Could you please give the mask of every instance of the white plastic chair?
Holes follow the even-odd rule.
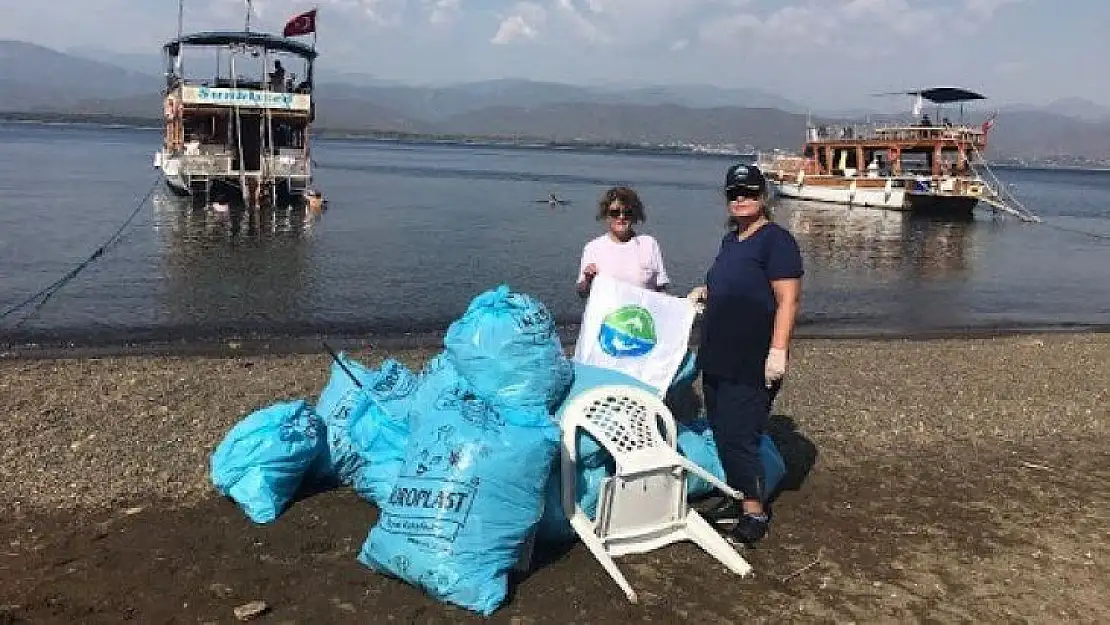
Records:
[[[741,499],[740,493],[678,453],[675,421],[662,400],[648,392],[631,386],[603,386],[584,392],[575,398],[563,409],[561,469],[563,508],[575,532],[634,604],[638,597],[612,558],[624,555],[648,552],[676,542],[688,540],[696,543],[738,575],[746,576],[752,568],[715,529],[687,504],[687,475],[694,472],[730,496]],[[579,506],[576,491],[577,460],[576,435],[579,427],[591,435],[616,460],[616,474],[602,482],[597,518],[592,521]]]

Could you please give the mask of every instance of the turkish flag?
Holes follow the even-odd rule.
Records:
[[[287,23],[283,30],[283,36],[287,37],[300,36],[316,32],[316,14],[317,10],[314,9],[291,18]]]

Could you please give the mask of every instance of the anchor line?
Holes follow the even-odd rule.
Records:
[[[1110,241],[1110,234],[1099,233],[1085,230],[1069,228],[1057,225],[1046,221],[1043,225],[1049,228],[1062,232],[1074,234],[1084,235],[1103,241]]]
[[[156,176],[149,188],[136,205],[128,217],[110,237],[93,251],[89,256],[75,266],[68,272],[47,286],[20,302],[5,309],[0,315],[1,321],[36,302],[36,306],[12,327],[17,328],[37,313],[51,297],[79,275],[83,271],[99,259],[122,238],[123,234],[151,197],[159,184],[159,177]]]

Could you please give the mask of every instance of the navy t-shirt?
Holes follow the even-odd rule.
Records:
[[[700,369],[706,373],[747,383],[758,384],[764,380],[764,366],[773,333],[774,316],[777,305],[771,284],[772,280],[798,278],[803,276],[802,259],[797,242],[791,233],[775,223],[767,223],[743,241],[733,231],[723,238],[717,257],[707,274],[708,297],[702,323],[698,362]]]

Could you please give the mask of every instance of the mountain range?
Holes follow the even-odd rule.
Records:
[[[801,142],[808,116],[815,123],[846,123],[889,118],[877,110],[823,111],[755,88],[724,88],[705,85],[585,86],[517,79],[503,79],[452,85],[407,85],[366,74],[330,72],[322,63],[316,75],[317,125],[331,132],[460,135],[544,140],[664,144],[686,143],[752,145],[761,149],[796,148]],[[161,61],[158,55],[118,54],[95,48],[80,48],[62,52],[25,42],[0,40],[0,114],[10,115],[76,115],[155,120],[160,116]],[[991,155],[998,157],[1026,157],[1062,155],[1094,159],[1110,158],[1110,107],[1076,98],[1062,98],[1046,106],[1000,105],[998,123],[992,136]]]

